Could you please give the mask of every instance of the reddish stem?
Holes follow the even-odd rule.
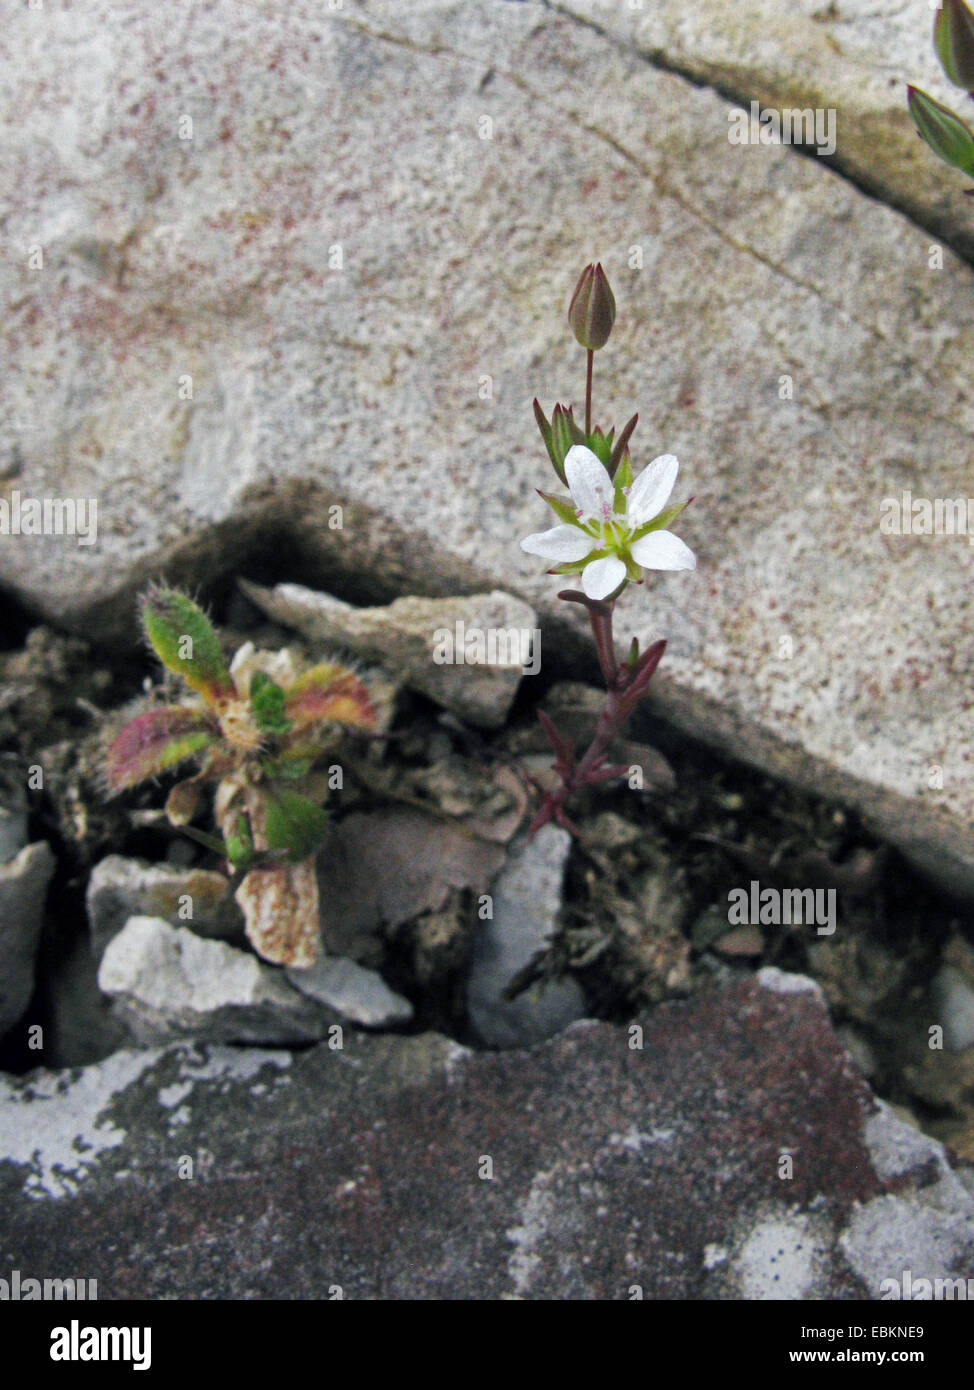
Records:
[[[586,399],[585,431],[587,438],[591,433],[592,393],[594,350],[587,349]]]

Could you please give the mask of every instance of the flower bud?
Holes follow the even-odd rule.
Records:
[[[908,101],[910,113],[920,136],[936,155],[950,165],[974,176],[974,137],[964,123],[946,107],[937,102],[922,90],[908,86]]]
[[[587,266],[581,275],[571,300],[568,316],[570,325],[579,343],[588,350],[597,350],[603,347],[609,338],[614,322],[616,311],[614,297],[601,265]]]
[[[969,91],[974,87],[974,16],[962,0],[943,0],[934,23],[933,42],[938,57],[948,79],[957,86]]]

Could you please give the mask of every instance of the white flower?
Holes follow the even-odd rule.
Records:
[[[564,573],[581,572],[583,592],[593,600],[608,598],[629,577],[641,577],[640,569],[691,570],[696,566],[695,556],[681,539],[662,527],[681,507],[661,515],[674,486],[680,464],[672,454],[657,456],[633,482],[627,461],[621,465],[615,482],[595,454],[584,445],[573,445],[565,456],[564,468],[574,507],[574,517],[567,501],[547,499],[564,522],[545,532],[534,534],[521,541],[521,549],[565,567]]]

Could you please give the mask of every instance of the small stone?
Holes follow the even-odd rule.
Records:
[[[715,941],[714,949],[724,956],[749,957],[761,956],[764,949],[763,935],[757,926],[748,924],[733,929]]]
[[[17,1023],[27,1008],[34,990],[35,964],[42,926],[47,890],[56,865],[55,855],[45,840],[23,847],[9,863],[0,865],[0,1036]]]
[[[242,591],[270,617],[302,633],[311,642],[341,647],[379,662],[411,687],[467,722],[483,728],[500,728],[504,723],[529,658],[522,645],[538,627],[536,613],[526,602],[501,591],[442,599],[407,596],[384,607],[358,608],[334,597],[294,584],[279,584],[272,590],[241,580]],[[517,645],[509,640],[512,633],[522,634]]]
[[[493,886],[493,917],[478,927],[467,988],[470,1022],[483,1044],[504,1048],[527,1045],[549,1037],[585,1015],[585,998],[580,986],[573,978],[535,982],[511,1001],[501,997],[509,982],[547,945],[556,925],[562,901],[562,882],[572,839],[562,828],[547,825],[530,842],[521,837],[512,848],[508,862]]]
[[[309,969],[286,969],[286,976],[300,992],[333,1008],[350,1021],[369,1027],[383,1027],[408,1022],[414,1014],[410,1002],[389,988],[378,972],[364,967],[345,957],[325,956]]]
[[[229,892],[228,880],[218,873],[202,869],[184,868],[168,863],[155,865],[143,860],[111,855],[99,862],[92,871],[86,894],[86,901],[92,950],[96,960],[100,960],[109,942],[134,915],[164,918],[175,926],[186,927],[200,936],[234,942],[243,940],[244,922],[242,913]]]
[[[175,928],[160,918],[134,916],[108,944],[99,969],[98,986],[115,1000],[116,1011],[142,1045],[186,1037],[215,1042],[279,1045],[318,1041],[338,1018],[334,1011],[295,989],[280,970],[264,965],[256,956],[219,941],[205,940],[186,928]]]

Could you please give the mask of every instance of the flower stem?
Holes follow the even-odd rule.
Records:
[[[594,349],[587,349],[586,397],[585,418],[585,426],[586,436],[591,435],[592,391],[593,367],[594,363]]]

